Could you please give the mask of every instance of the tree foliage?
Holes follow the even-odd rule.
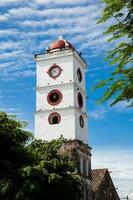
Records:
[[[102,80],[96,84],[95,89],[100,88],[105,86],[105,91],[103,95],[99,101],[99,103],[102,103],[111,98],[113,99],[113,102],[110,104],[113,105],[121,101],[125,100],[129,102],[130,106],[133,106],[133,68],[132,64],[133,58],[133,1],[131,0],[102,0],[103,5],[104,5],[102,17],[99,19],[98,23],[103,23],[110,20],[114,23],[110,22],[110,25],[111,24],[104,33],[106,35],[111,35],[111,37],[107,40],[110,42],[116,40],[117,40],[117,43],[113,50],[108,51],[107,60],[109,60],[110,64],[115,66],[115,70],[114,70],[109,78],[105,80]]]
[[[31,143],[28,148],[30,151],[34,153],[35,161],[36,161],[34,165],[26,167],[23,172],[23,176],[25,180],[22,185],[19,195],[22,199],[26,199],[26,197],[31,200],[38,199],[56,199],[60,200],[64,199],[65,200],[69,199],[72,200],[76,200],[80,199],[81,195],[80,190],[80,180],[78,176],[74,173],[75,171],[75,167],[73,163],[74,162],[71,162],[66,154],[61,154],[60,155],[59,150],[64,141],[64,140],[60,139],[58,140],[54,140],[50,142],[43,141],[39,140],[36,140]]]
[[[0,112],[0,194],[1,198],[0,199],[13,199],[13,195],[15,194],[16,187],[14,186],[18,185],[20,177],[20,172],[22,167],[25,167],[32,163],[32,156],[31,154],[26,147],[27,142],[31,140],[32,136],[29,132],[23,129],[26,125],[25,122],[22,122],[15,119],[15,117],[2,112]]]
[[[49,199],[68,200],[66,199],[75,200],[79,200],[81,197],[81,181],[79,177],[75,172],[75,166],[73,162],[69,158],[66,154],[59,154],[61,145],[67,141],[61,138],[60,139],[49,142],[38,140],[31,140],[32,137],[30,133],[24,130],[24,125],[21,121],[17,121],[14,117],[9,115],[5,113],[0,113],[0,199],[7,200],[34,200]]]

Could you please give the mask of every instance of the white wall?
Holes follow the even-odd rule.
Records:
[[[71,79],[71,82],[73,82],[73,58],[72,53],[71,55],[67,55],[64,57],[60,57],[49,59],[44,60],[40,61],[37,62],[37,86],[45,86],[59,84],[65,83],[69,83]],[[47,72],[50,66],[54,64],[55,63],[61,67],[62,69],[61,75],[58,78],[54,79],[49,76]]]
[[[86,112],[86,97],[84,93],[83,94],[82,90],[79,89],[78,91],[76,86],[74,89],[74,103],[76,107],[79,107],[78,100],[78,93],[80,92],[82,96],[83,100],[83,106],[84,107],[80,108],[83,112]]]
[[[54,108],[56,109],[57,108],[62,108],[72,106],[74,106],[74,90],[72,85],[68,86],[69,85],[61,87],[61,85],[57,87],[52,86],[54,87],[50,88],[44,88],[38,91],[37,92],[37,103],[36,108],[37,110],[41,109],[45,110],[43,109],[50,109],[50,110]],[[55,106],[50,105],[47,101],[47,96],[50,91],[54,89],[58,89],[62,94],[62,101],[57,105],[53,105]]]
[[[62,134],[64,138],[69,139],[77,139],[82,140],[86,145],[87,143],[87,133],[88,135],[87,128],[87,120],[84,116],[84,128],[81,128],[79,123],[79,119],[80,113],[74,109],[70,109],[72,108],[65,110],[61,110],[57,111],[60,115],[61,116],[61,120],[59,124],[49,124],[48,119],[49,115],[53,112],[37,112],[35,118],[35,138],[40,139],[48,140],[49,141],[53,139],[58,139]]]
[[[49,58],[42,55],[40,60],[37,60],[37,82],[36,101],[36,105],[35,128],[35,137],[41,139],[50,140],[59,138],[62,134],[64,138],[71,139],[77,139],[81,140],[85,143],[87,143],[87,120],[88,119],[84,118],[85,123],[84,128],[81,128],[79,124],[79,116],[81,113],[86,111],[86,107],[85,84],[85,64],[81,63],[80,58],[75,56],[73,52],[65,53],[61,56],[54,56],[54,52]],[[63,96],[62,101],[58,105],[52,106],[47,102],[47,96],[49,92],[54,89],[60,90]],[[63,69],[60,76],[55,79],[53,79],[49,76],[47,72],[50,66],[55,63]],[[59,124],[51,125],[48,122],[48,115],[53,112],[58,112],[61,116],[61,121]],[[83,99],[83,107],[78,111],[75,107],[79,107],[77,97],[78,92],[82,93]],[[77,77],[77,69],[80,68],[82,75],[82,80],[80,84]],[[76,89],[79,88],[79,90]]]
[[[74,76],[74,82],[78,84],[80,88],[81,87],[84,91],[85,89],[85,69],[86,71],[85,66],[84,68],[82,64],[81,66],[81,63],[77,60],[75,56],[73,58],[73,62]],[[77,69],[80,68],[82,75],[82,80],[80,83],[77,76]]]
[[[80,111],[75,110],[75,129],[76,139],[77,137],[80,141],[81,140],[86,144],[88,144],[88,124],[87,119],[88,121],[87,117],[83,116],[82,113],[78,112]],[[79,120],[79,116],[82,115],[84,119],[84,127],[82,128],[80,127]]]
[[[36,114],[35,119],[35,138],[40,139],[48,140],[49,141],[53,139],[58,139],[62,134],[64,138],[69,139],[75,139],[75,127],[74,110],[66,110],[64,111],[58,111],[58,112],[61,116],[61,120],[59,124],[49,124],[48,119],[49,115],[53,112],[38,113]]]

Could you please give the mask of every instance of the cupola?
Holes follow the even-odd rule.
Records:
[[[53,42],[52,42],[50,46],[47,50],[47,51],[51,52],[61,50],[68,48],[73,48],[71,44],[67,41],[62,38],[62,36],[60,36],[58,40],[56,40]]]

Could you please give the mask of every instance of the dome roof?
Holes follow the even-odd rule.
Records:
[[[72,45],[68,42],[62,38],[63,39],[59,39],[51,43],[50,48],[49,46],[49,51],[57,49],[60,49],[68,47],[68,48],[72,48]]]

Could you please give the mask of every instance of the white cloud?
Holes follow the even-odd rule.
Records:
[[[9,112],[13,112],[21,110],[20,109],[12,107],[8,108],[2,108],[2,111]]]
[[[130,104],[131,103],[126,101],[122,101],[114,105],[111,109],[112,109],[117,112],[124,112],[122,111],[127,112],[131,111],[131,108],[127,108]]]
[[[42,9],[40,10],[33,7],[22,7],[10,9],[8,11],[6,14],[7,16],[19,18],[21,17],[25,17],[29,18],[34,16],[50,18],[54,19],[55,18],[63,16],[64,18],[72,16],[76,17],[81,16],[86,16],[86,15],[91,19],[97,16],[99,16],[100,12],[98,5],[90,5],[88,6],[77,6],[73,7],[59,8],[52,8]],[[51,22],[52,24],[52,21]]]
[[[15,3],[18,1],[16,0],[0,0],[0,6],[4,6],[8,4]]]
[[[22,77],[30,77],[35,75],[35,72],[31,70],[26,70],[22,72],[19,72],[21,71],[14,73],[13,72],[13,76]]]
[[[9,20],[8,19],[8,17],[3,15],[0,15],[0,22],[5,21]]]
[[[16,42],[9,40],[10,41],[6,40],[8,41],[1,41],[0,44],[0,50],[14,49],[17,49],[20,44],[20,42]]]
[[[36,0],[34,1],[40,4],[64,4],[62,5],[67,4],[77,4],[81,3],[81,0],[72,0],[74,1],[70,0],[65,1],[63,0]],[[82,3],[88,3],[88,0],[82,0]]]
[[[4,53],[0,55],[0,59],[7,59],[13,57],[19,56],[22,52],[21,50],[16,51],[18,50],[16,50],[14,51],[8,52],[4,52]]]
[[[121,114],[125,113],[126,114],[131,114],[132,112],[132,111],[131,107],[128,107],[130,102],[125,101],[121,101],[116,104],[112,106],[109,105],[115,100],[113,99],[108,101],[106,106],[108,107],[108,111],[111,112],[115,112]]]
[[[4,30],[0,30],[0,37],[4,37],[8,36],[12,37],[13,36],[19,36],[17,35],[21,33],[16,29],[2,29]]]
[[[78,0],[70,1],[57,0],[57,1],[50,0],[39,1],[31,1],[30,3],[26,0],[24,0],[24,3],[16,7],[12,8],[8,8],[4,15],[7,19],[8,18],[12,25],[9,29],[0,30],[0,39],[1,37],[0,49],[3,51],[0,57],[4,60],[15,58],[16,65],[7,67],[1,67],[7,70],[3,73],[5,77],[11,72],[10,68],[15,70],[18,65],[20,72],[25,71],[25,65],[29,66],[29,63],[32,58],[33,53],[42,50],[38,48],[44,48],[49,45],[50,42],[56,38],[61,34],[67,36],[66,40],[69,40],[75,46],[77,45],[79,51],[90,48],[96,48],[95,53],[98,49],[101,54],[101,47],[106,49],[105,40],[102,34],[104,25],[96,25],[96,21],[100,14],[100,9],[99,4],[93,4],[87,0],[83,0],[82,3]],[[60,4],[65,4],[68,6],[61,7]],[[10,48],[10,52],[6,51]],[[41,3],[41,9],[40,7],[39,2]],[[7,3],[11,2],[6,0]],[[72,2],[73,6],[70,6]],[[17,61],[19,56],[19,62]],[[55,6],[54,4],[59,4]],[[16,5],[18,5],[16,1]]]
[[[95,168],[108,168],[111,173],[112,174],[110,174],[114,182],[116,187],[118,187],[118,193],[119,193],[121,197],[125,197],[133,187],[133,150],[131,149],[132,150],[117,149],[112,147],[112,148],[109,149],[107,148],[100,149],[102,148],[95,148],[93,149],[92,158],[92,167]]]
[[[0,68],[1,72],[2,70],[11,66],[17,65],[16,64],[16,62],[14,61],[6,61],[8,62],[4,62],[0,63]]]
[[[92,110],[89,111],[89,116],[90,120],[100,120],[104,119],[107,111],[104,107],[97,107],[96,109]]]

